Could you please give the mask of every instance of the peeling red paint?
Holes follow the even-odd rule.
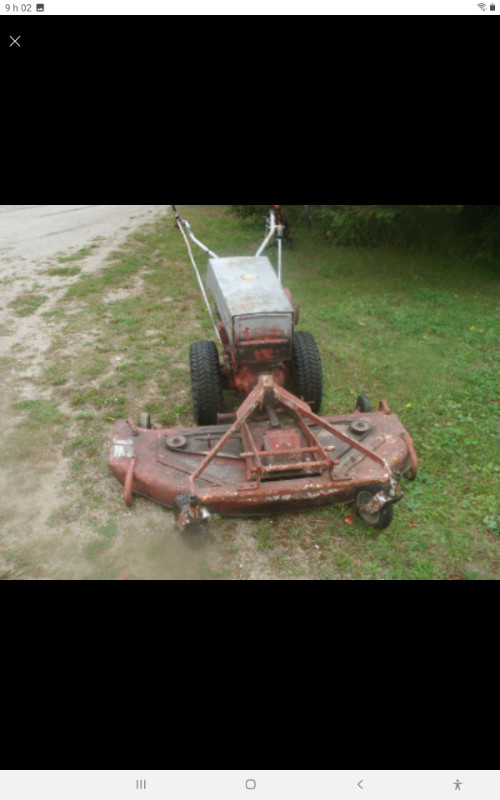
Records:
[[[118,421],[114,427],[110,461],[110,470],[126,487],[127,500],[134,492],[171,507],[178,495],[191,494],[209,511],[225,516],[256,515],[289,511],[353,501],[360,487],[379,484],[395,495],[399,490],[400,476],[406,472],[415,478],[416,456],[410,435],[395,415],[385,410],[363,414],[370,424],[364,432],[353,433],[352,423],[360,420],[359,413],[321,418],[314,415],[310,408],[276,383],[270,375],[260,375],[255,387],[237,411],[232,425],[220,425],[209,428],[143,430],[124,421]],[[186,440],[186,445],[179,449],[170,443]],[[266,409],[270,403],[276,411],[267,416]],[[278,410],[286,408],[286,416]]]

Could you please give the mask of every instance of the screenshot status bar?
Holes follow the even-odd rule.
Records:
[[[306,3],[302,0],[256,0],[143,0],[139,3],[135,0],[42,0],[38,2],[22,2],[18,0],[3,0],[0,4],[0,15],[15,20],[20,18],[41,19],[50,16],[197,16],[268,16],[302,16],[306,15],[329,16],[392,16],[474,15],[486,18],[496,16],[496,0],[488,0],[487,4],[474,0],[442,0],[438,3],[433,0],[313,0]],[[27,42],[19,41],[20,46],[27,46]],[[6,40],[3,44],[10,48],[10,42]],[[17,52],[17,44],[13,44],[13,51]]]

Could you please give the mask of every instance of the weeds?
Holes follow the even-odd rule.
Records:
[[[59,268],[51,268],[45,273],[52,277],[73,277],[81,273],[81,267],[61,267]],[[75,260],[70,257],[66,260]],[[59,260],[60,263],[64,263],[60,258]]]
[[[31,293],[27,293],[21,295],[11,302],[10,306],[18,317],[25,317],[33,315],[48,299],[48,296]]]
[[[62,264],[75,261],[79,261],[84,259],[91,255],[93,251],[98,247],[98,243],[94,243],[87,247],[82,248],[74,253],[70,255],[58,258],[58,262]],[[57,274],[54,270],[48,273],[51,274]]]

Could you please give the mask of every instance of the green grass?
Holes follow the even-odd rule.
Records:
[[[25,317],[30,316],[33,314],[47,301],[48,297],[44,295],[40,295],[35,293],[27,293],[21,295],[9,304],[13,309],[16,315],[20,317]]]
[[[9,427],[5,434],[3,445],[4,458],[10,469],[25,468],[33,473],[43,474],[62,445],[67,418],[60,409],[57,402],[34,400],[18,401],[15,409],[16,413],[22,420],[20,425]]]
[[[82,260],[86,258],[93,253],[91,252],[98,247],[97,243],[80,249],[74,253],[67,256],[61,257],[58,258],[58,262],[62,264],[70,262]],[[61,274],[54,271],[52,271],[48,274]]]
[[[44,377],[52,386],[61,386],[67,383],[67,379],[68,370],[62,362],[57,362],[46,367],[44,371]]]
[[[84,553],[88,558],[93,559],[97,556],[99,556],[109,549],[112,545],[118,529],[115,521],[109,519],[104,525],[96,526],[96,539],[84,547]]]
[[[33,427],[42,429],[52,425],[58,425],[64,422],[65,418],[61,412],[56,402],[49,402],[38,400],[26,400],[18,402],[17,406],[19,410],[25,414],[28,420]]]
[[[356,518],[348,525],[349,509],[338,507],[250,523],[260,556],[284,578],[404,580],[500,579],[500,556],[498,400],[499,314],[498,279],[490,264],[467,253],[429,254],[382,249],[336,247],[299,229],[292,249],[284,252],[284,281],[301,307],[301,329],[315,333],[323,356],[325,377],[324,413],[350,412],[358,394],[367,394],[375,404],[383,396],[412,433],[421,463],[418,480],[405,486],[406,496],[395,510],[395,522],[387,532],[376,533]],[[111,422],[122,415],[136,417],[144,407],[158,425],[193,425],[187,353],[190,341],[212,337],[211,327],[182,240],[170,221],[163,220],[135,235],[97,272],[79,277],[67,290],[60,309],[78,308],[78,314],[66,314],[64,333],[54,341],[44,378],[44,388],[52,387],[55,406],[27,406],[22,410],[31,417],[58,415],[57,404],[63,400],[73,409],[71,439],[65,444],[65,453],[71,460],[74,479],[84,493],[95,489],[95,469],[103,465]],[[263,232],[253,223],[228,217],[225,206],[183,206],[180,212],[190,220],[196,235],[220,255],[254,254]],[[204,579],[233,576],[238,555],[229,543],[215,568],[204,567]],[[99,561],[115,536],[98,530],[86,554]],[[113,301],[108,293],[128,288],[133,296]],[[80,336],[93,333],[89,346],[79,346]],[[203,272],[207,257],[195,255]],[[76,344],[68,359],[68,341]]]
[[[77,275],[81,272],[81,267],[59,267],[47,270],[46,274],[52,277],[73,277]],[[70,257],[65,260],[74,260],[74,257]],[[58,259],[60,263],[63,259]]]

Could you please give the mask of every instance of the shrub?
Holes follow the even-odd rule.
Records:
[[[453,230],[457,216],[462,210],[464,206],[426,205],[283,205],[283,212],[290,222],[295,224],[306,220],[320,227],[331,240],[342,245],[405,244],[432,241]],[[268,212],[269,206],[246,206],[232,206],[236,213],[242,216],[262,215]]]

